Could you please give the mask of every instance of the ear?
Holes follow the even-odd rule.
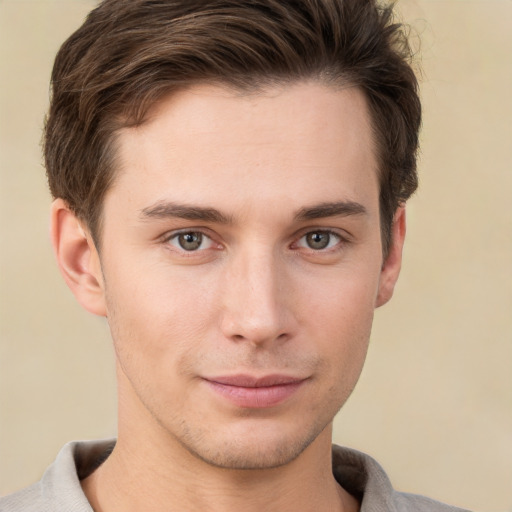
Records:
[[[51,209],[51,240],[59,268],[66,282],[78,301],[87,311],[100,316],[106,316],[106,309],[103,280],[99,256],[91,236],[62,199],[56,199],[53,203]]]
[[[380,307],[386,303],[391,299],[400,271],[402,259],[402,253],[406,230],[406,224],[405,205],[399,208],[394,215],[391,232],[391,243],[387,257],[382,266],[376,303],[376,307]]]

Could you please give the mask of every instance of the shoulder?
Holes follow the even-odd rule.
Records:
[[[40,482],[39,482],[29,487],[4,497],[0,497],[0,512],[46,512],[48,509],[44,507],[43,491],[42,493]]]
[[[94,512],[81,489],[80,480],[98,466],[110,452],[114,445],[114,440],[96,442],[74,442],[66,444],[61,450],[53,463],[45,472],[40,481],[28,487],[0,499],[0,512],[63,512]]]
[[[421,512],[469,512],[469,511],[433,500],[424,496],[405,493],[401,493],[395,492],[394,494],[396,506],[396,510],[400,512],[406,512],[410,511]]]
[[[388,476],[380,465],[371,457],[361,452],[343,447],[333,446],[333,472],[338,483],[355,496],[361,501],[361,512],[469,512],[459,508],[444,504],[423,496],[397,492],[393,488]]]

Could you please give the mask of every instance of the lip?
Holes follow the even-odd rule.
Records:
[[[293,396],[305,382],[308,379],[276,374],[268,375],[259,377],[241,374],[239,375],[203,378],[207,385],[217,394],[226,399],[238,407],[259,409],[277,406]]]

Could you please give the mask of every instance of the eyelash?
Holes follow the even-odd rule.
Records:
[[[310,235],[328,235],[329,238],[325,247],[318,248],[306,247],[305,248],[314,252],[315,253],[330,252],[337,249],[341,245],[347,242],[347,239],[342,236],[337,232],[332,230],[326,229],[313,229],[315,230],[310,230],[303,234],[293,245],[298,245],[302,239],[306,239]],[[333,238],[337,239],[334,245],[330,246]]]
[[[190,229],[173,232],[164,237],[163,242],[171,246],[184,255],[188,255],[191,257],[209,249],[221,249],[223,245],[215,243],[214,238],[201,229]],[[349,242],[349,240],[336,231],[328,229],[311,229],[305,232],[290,245],[291,248],[302,248],[314,254],[330,253],[335,252]],[[300,245],[301,241],[311,235],[326,235],[329,237],[325,247],[315,248],[305,245]],[[200,236],[199,246],[194,249],[188,250],[183,247],[179,241],[179,237],[187,235]],[[206,241],[208,246],[204,248],[200,248]],[[335,244],[331,245],[333,237],[335,240]],[[189,243],[193,243],[192,239]],[[176,240],[176,244],[172,243]]]
[[[201,230],[192,230],[184,230],[172,233],[164,238],[164,242],[170,245],[172,245],[178,250],[182,252],[191,254],[203,251],[211,248],[214,243],[213,238]],[[186,250],[183,246],[179,247],[179,237],[188,235],[192,235],[195,236],[199,235],[201,239],[200,244],[202,246],[205,240],[209,241],[209,247],[204,248],[199,250]],[[176,240],[177,241],[177,245],[174,245],[172,242]]]

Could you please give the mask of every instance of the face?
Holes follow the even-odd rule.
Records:
[[[101,253],[102,286],[118,364],[120,388],[120,436],[127,423],[143,423],[145,431],[185,448],[192,455],[215,466],[235,468],[276,467],[295,459],[314,441],[329,436],[333,417],[349,396],[360,374],[367,348],[374,309],[382,301],[383,269],[379,220],[379,190],[370,123],[363,95],[355,88],[336,90],[317,83],[301,83],[246,95],[215,86],[195,86],[159,102],[144,126],[123,130],[119,137],[119,172],[104,202]]]

